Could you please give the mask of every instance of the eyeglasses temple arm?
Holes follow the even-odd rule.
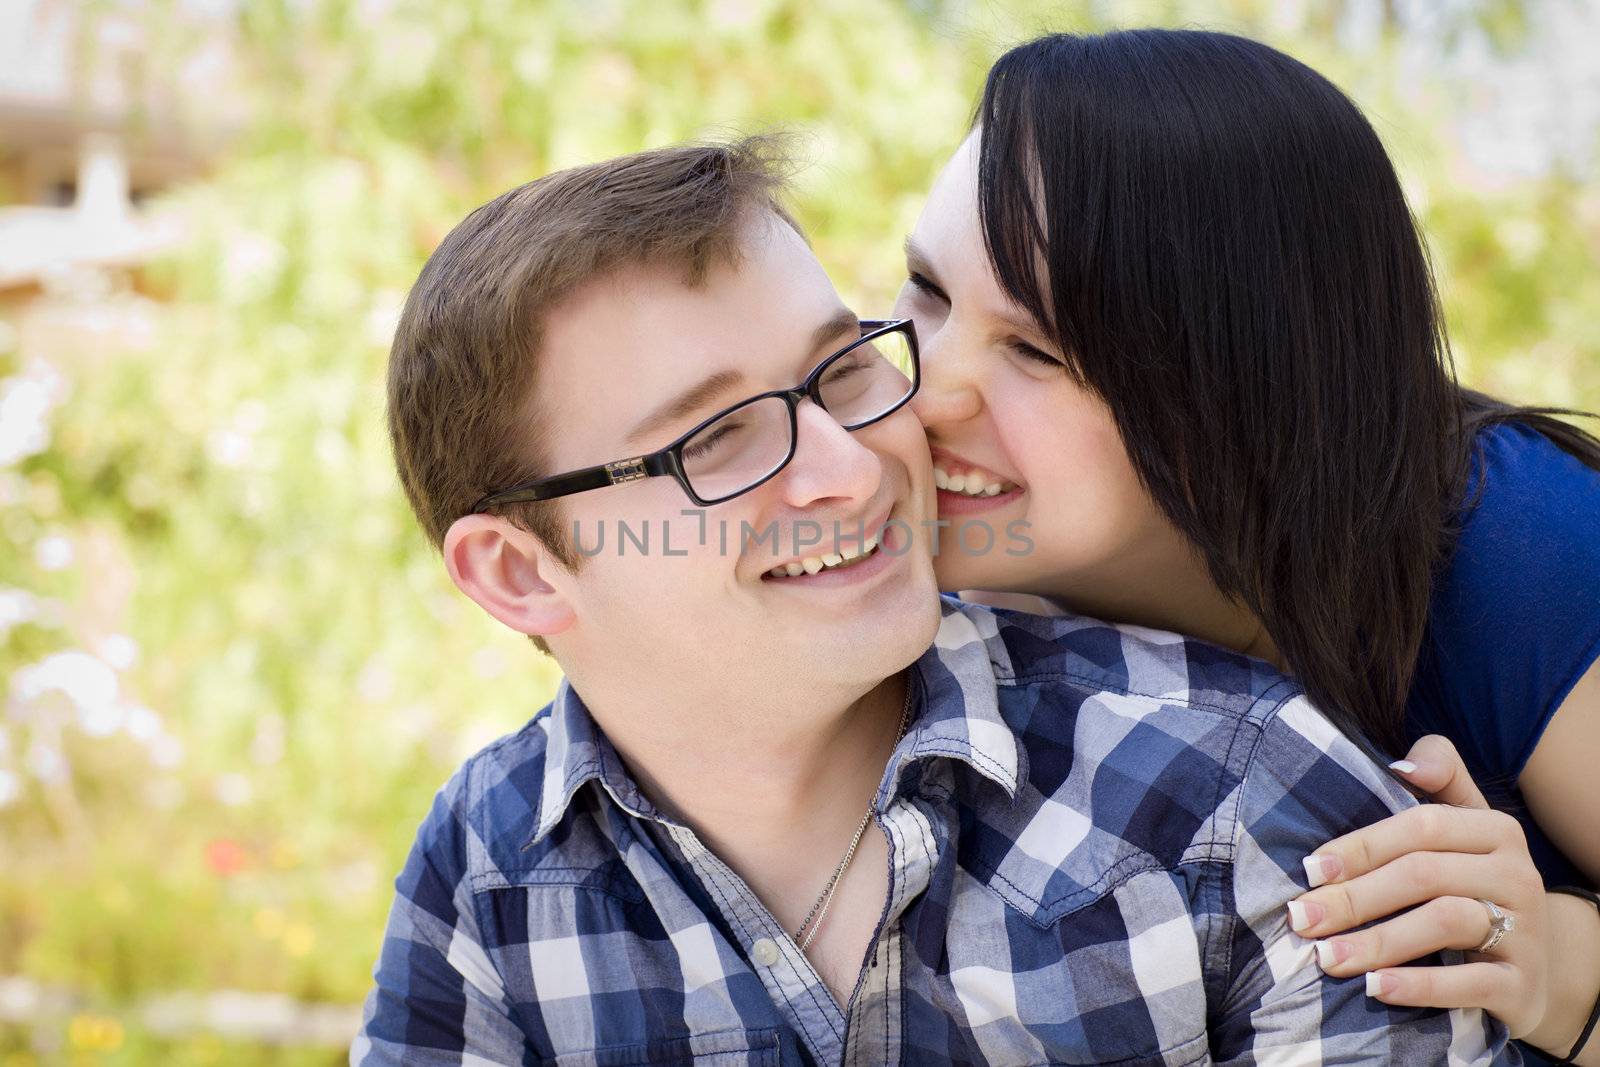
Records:
[[[613,484],[606,465],[601,465],[546,479],[542,479],[483,497],[473,508],[474,514],[491,505],[546,500]]]

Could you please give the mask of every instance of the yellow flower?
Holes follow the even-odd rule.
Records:
[[[134,903],[132,895],[126,886],[121,881],[104,887],[101,891],[101,901],[107,910],[114,913],[126,913]]]
[[[264,938],[270,939],[278,937],[283,931],[286,923],[283,913],[273,908],[261,908],[254,913],[253,920],[253,926],[258,935]]]
[[[200,1063],[209,1063],[217,1061],[221,1057],[223,1050],[223,1043],[215,1034],[204,1034],[195,1038],[191,1045],[191,1053],[194,1061]]]
[[[286,869],[297,866],[301,859],[299,845],[294,841],[287,838],[280,838],[273,843],[270,853],[270,861],[275,868]]]
[[[286,951],[291,955],[297,957],[302,957],[310,953],[315,943],[315,934],[311,927],[302,923],[293,923],[286,928],[283,934],[283,939]]]
[[[92,1051],[113,1051],[120,1047],[125,1036],[122,1023],[115,1018],[85,1014],[78,1014],[71,1019],[68,1030],[69,1043],[76,1049]]]

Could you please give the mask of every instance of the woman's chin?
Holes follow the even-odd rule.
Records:
[[[970,560],[946,562],[941,558],[935,558],[934,565],[936,583],[940,592],[954,595],[962,590],[981,588],[984,577],[980,572],[983,568],[973,568]]]
[[[976,594],[981,591],[1021,590],[1017,583],[1017,574],[1005,572],[1003,568],[982,565],[982,560],[970,557],[945,563],[935,560],[935,577],[940,592],[955,595],[961,593]],[[977,602],[982,602],[975,594],[963,598]]]

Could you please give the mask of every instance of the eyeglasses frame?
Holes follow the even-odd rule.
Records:
[[[826,412],[819,390],[821,378],[830,366],[860,346],[889,333],[902,332],[907,339],[912,371],[911,386],[904,397],[884,412],[862,422],[842,427],[850,432],[870,426],[896,412],[916,394],[920,385],[920,357],[914,324],[910,318],[893,320],[859,320],[863,336],[819,362],[797,386],[754,395],[711,415],[661,449],[649,453],[524,482],[510,488],[484,496],[470,510],[474,514],[494,505],[547,500],[612,485],[624,484],[655,476],[673,476],[696,505],[706,507],[722,503],[751,491],[780,473],[792,460],[798,445],[798,403],[807,397]],[[735,492],[711,500],[700,497],[691,486],[681,458],[681,448],[710,425],[740,409],[776,397],[786,400],[790,423],[789,449],[782,461],[760,479]]]

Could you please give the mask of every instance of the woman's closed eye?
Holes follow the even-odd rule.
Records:
[[[1007,348],[1020,356],[1052,367],[1061,368],[1065,366],[1062,360],[1022,340],[1013,338],[1005,342]]]
[[[943,290],[930,279],[918,271],[909,271],[907,280],[910,285],[924,295],[942,302],[948,304],[950,300]]]

